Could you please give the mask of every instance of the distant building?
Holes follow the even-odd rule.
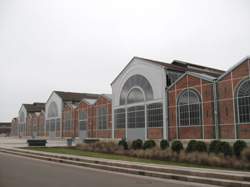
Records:
[[[7,135],[8,137],[10,135],[11,131],[11,123],[9,122],[0,122],[0,135],[3,134]]]

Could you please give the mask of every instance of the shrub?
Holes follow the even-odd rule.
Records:
[[[123,147],[124,150],[127,150],[128,148],[128,144],[126,140],[124,139],[123,139],[119,141],[118,145]]]
[[[183,148],[183,144],[180,142],[182,141],[176,140],[174,141],[173,141],[171,145],[171,149],[175,152],[177,152],[179,155],[180,152]]]
[[[207,152],[207,146],[205,142],[201,141],[197,141],[195,145],[195,151],[202,152]]]
[[[161,140],[160,144],[160,148],[163,150],[164,150],[169,147],[169,143],[168,140],[163,140],[165,139]]]
[[[227,142],[221,142],[219,145],[219,152],[224,154],[224,156],[232,156],[232,151],[233,153],[231,145]]]
[[[244,160],[248,162],[250,162],[250,148],[246,148],[242,151],[241,155],[242,154],[243,161]]]
[[[217,153],[219,153],[220,141],[218,140],[214,140],[210,143],[208,152],[211,153],[219,154]]]
[[[241,153],[247,146],[246,142],[241,140],[237,140],[233,145],[233,150],[234,154],[238,157],[240,157]]]
[[[197,141],[195,140],[190,140],[186,148],[186,152],[191,153],[189,152],[194,152],[196,148],[196,145]]]
[[[143,145],[143,149],[150,149],[156,146],[156,144],[154,140],[146,140]]]
[[[132,149],[136,149],[134,150],[138,149],[142,149],[143,143],[144,142],[140,139],[136,139],[138,140],[134,140],[132,143]]]

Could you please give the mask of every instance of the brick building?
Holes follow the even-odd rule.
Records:
[[[19,136],[18,125],[18,118],[16,117],[12,119],[11,124],[11,136]]]
[[[109,138],[118,139],[125,138],[129,140],[138,139],[166,139],[170,140],[177,139],[250,139],[250,57],[245,58],[227,71],[224,71],[212,68],[175,60],[170,63],[166,63],[138,57],[134,57],[115,79],[111,84],[112,90],[112,95],[102,94],[77,93],[69,92],[53,91],[45,105],[45,112],[41,107],[39,103],[34,103],[30,105],[25,104],[20,108],[18,119],[13,119],[12,123],[13,129],[13,134],[24,136],[25,135],[33,135],[55,137],[79,137],[80,139],[91,138]],[[45,133],[44,130],[44,122],[46,118]]]
[[[83,93],[68,92],[58,91],[53,91],[46,103],[45,111],[46,123],[46,134],[50,137],[73,137],[77,135],[78,133],[77,125],[78,121],[78,114],[76,109],[80,102],[84,99],[96,99],[100,96],[99,94]]]
[[[0,122],[0,134],[5,134],[3,135],[9,136],[11,133],[11,123],[9,122]]]
[[[98,138],[112,138],[112,96],[107,94],[101,94],[93,106],[93,124],[92,128],[93,130],[93,137]]]
[[[170,64],[138,57],[134,57],[111,84],[112,88],[112,95],[113,125],[113,138],[120,138],[124,137],[129,140],[138,138],[143,139],[152,139],[195,138],[213,138],[213,114],[211,114],[213,106],[213,82],[224,73],[224,71],[175,60]],[[184,102],[187,94],[197,95],[197,100],[200,104],[194,109],[199,111],[199,116],[195,124],[190,123],[186,124],[189,119],[185,119],[182,123],[186,123],[179,128],[177,125],[176,103],[176,97],[186,88],[188,93],[182,93]],[[203,97],[207,101],[201,105]],[[186,111],[184,115],[189,115],[190,111]],[[199,110],[205,110],[205,115]],[[209,131],[205,136],[204,130]],[[201,122],[207,126],[201,126]],[[192,91],[188,88],[194,87]]]
[[[18,122],[18,134],[21,136],[35,136],[39,135],[37,133],[38,126],[42,129],[40,130],[44,129],[44,118],[42,117],[45,109],[45,103],[38,103],[36,102],[32,104],[23,104],[20,109],[19,111]]]

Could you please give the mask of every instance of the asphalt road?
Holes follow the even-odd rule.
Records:
[[[177,187],[198,186],[208,186],[206,185],[182,182],[170,180],[166,180],[151,178],[140,176],[135,176],[124,174],[119,174],[111,172],[100,170],[85,168],[76,166],[72,166],[63,164],[44,161],[37,160],[23,157],[0,153],[0,187],[85,187],[152,187]]]

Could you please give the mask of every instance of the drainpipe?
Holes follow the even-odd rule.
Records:
[[[213,94],[214,98],[213,96],[214,100],[214,121],[215,125],[214,123],[215,127],[215,139],[219,139],[219,133],[218,118],[218,114],[219,116],[218,111],[218,101],[217,90],[217,86],[216,81],[213,81]]]

